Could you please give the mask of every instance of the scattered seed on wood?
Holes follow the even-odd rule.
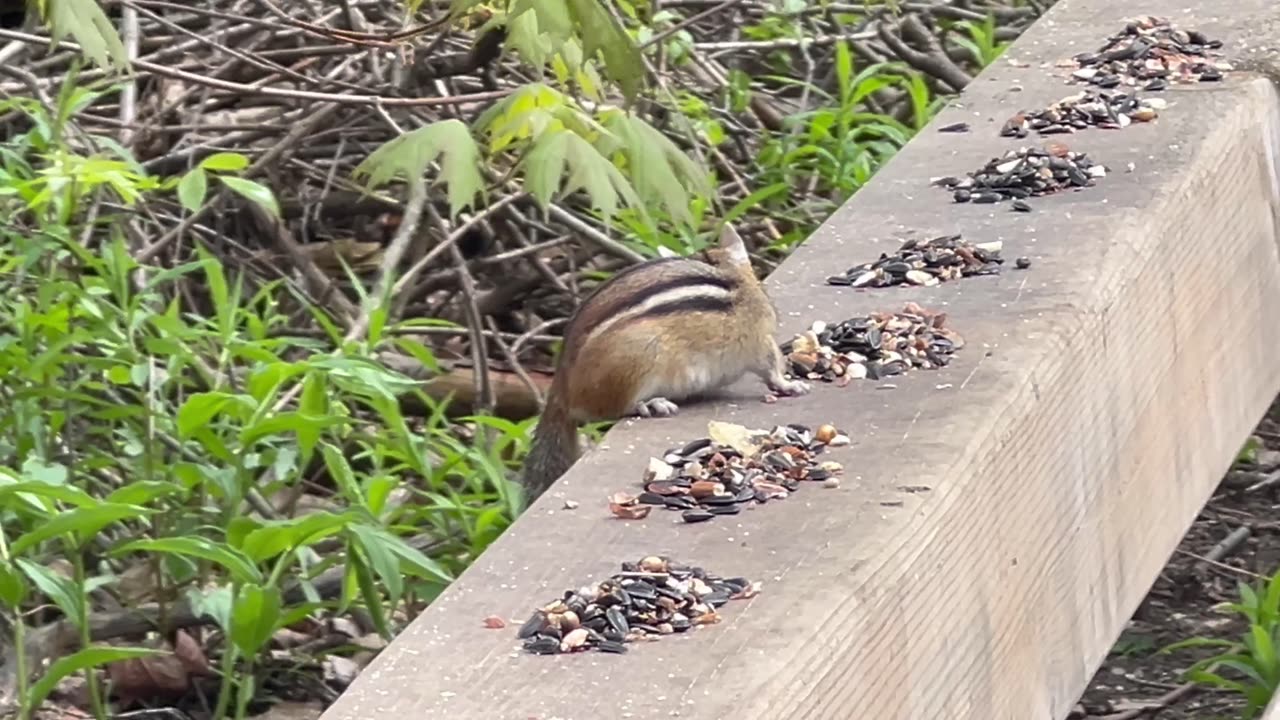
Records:
[[[646,504],[640,504],[638,496],[622,492],[613,494],[610,498],[609,507],[612,514],[617,518],[629,520],[636,520],[645,518],[651,511],[652,507]]]
[[[971,129],[967,122],[959,122],[943,126],[938,129],[939,132],[948,133],[960,133],[967,132]]]
[[[947,315],[926,309],[915,303],[908,303],[900,313],[877,313],[851,318],[836,324],[817,322],[808,331],[799,334],[781,346],[790,374],[794,377],[835,383],[842,386],[854,380],[868,379],[879,380],[917,369],[934,369],[946,366],[954,353],[964,345],[963,337],[945,325]]]
[[[1107,168],[1090,160],[1085,153],[1072,151],[1062,144],[1050,142],[1044,148],[1024,147],[1006,152],[1003,156],[991,159],[980,171],[968,173],[966,178],[944,177],[932,179],[931,184],[951,190],[955,202],[993,203],[1011,199],[1023,200],[1070,190],[1078,191],[1095,185],[1095,180],[1107,175]]]
[[[638,507],[659,507],[680,512],[685,523],[708,522],[721,515],[735,515],[748,507],[787,497],[807,481],[829,483],[844,473],[841,463],[820,459],[826,448],[850,445],[849,436],[831,424],[820,425],[816,430],[803,425],[793,424],[775,427],[772,431],[754,430],[739,425],[712,421],[708,426],[708,436],[665,451],[661,458],[651,458],[638,494],[616,493],[609,499],[615,504],[623,495]]]
[[[1165,91],[1171,84],[1220,81],[1232,66],[1219,59],[1222,54],[1215,51],[1222,47],[1222,41],[1210,39],[1198,31],[1180,29],[1165,18],[1145,16],[1129,20],[1124,29],[1112,36],[1095,52],[1076,55],[1065,64],[1075,68],[1069,82],[1087,83],[1102,88],[1112,88],[1124,85],[1152,92]]]
[[[628,643],[643,640],[656,640],[663,635],[686,632],[698,626],[717,624],[720,620],[718,609],[732,600],[750,599],[759,593],[761,584],[741,577],[722,577],[698,567],[681,564],[667,557],[656,555],[621,564],[621,571],[603,581],[563,593],[562,597],[543,606],[534,612],[517,633],[526,651],[535,654],[563,654],[594,650],[617,654],[626,653]]]
[[[1168,105],[1164,99],[1152,97],[1140,97],[1135,93],[1087,91],[1066,97],[1042,109],[1034,111],[1020,111],[1003,124],[1000,134],[1005,137],[1025,138],[1032,130],[1042,136],[1071,133],[1089,128],[1112,129],[1122,129],[1136,122],[1150,122]]]
[[[878,288],[900,285],[914,285],[933,286],[941,282],[972,276],[998,274],[1003,260],[1000,256],[1002,242],[993,242],[974,244],[963,240],[961,235],[954,234],[921,241],[908,239],[894,254],[882,254],[878,260],[853,266],[840,275],[827,278],[828,285]]]
[[[1031,267],[1032,262],[1030,258],[1026,257],[1020,257],[1015,260],[1015,267],[1018,269],[1027,269]]]
[[[498,616],[489,616],[484,619],[484,627],[488,629],[500,629],[505,627],[506,623],[504,619]]]

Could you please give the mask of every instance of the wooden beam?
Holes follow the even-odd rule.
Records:
[[[1062,0],[770,276],[785,337],[818,319],[835,320],[912,301],[945,309],[968,343],[948,369],[896,377],[890,390],[868,381],[764,405],[753,380],[735,387],[736,398],[685,407],[677,418],[621,423],[396,639],[324,716],[324,720],[383,718],[602,720],[611,718],[973,720],[1064,718],[1280,386],[1280,105],[1274,85],[1255,70],[1276,54],[1280,13],[1274,0],[1235,0],[1209,11],[1201,0]],[[963,174],[1020,143],[997,136],[1005,117],[1078,91],[1052,74],[1053,62],[1099,46],[1130,14],[1160,14],[1224,40],[1238,67],[1223,83],[1173,89],[1158,121],[1118,131],[1086,130],[1065,140],[1112,170],[1094,189],[1037,200],[1029,215],[999,205],[956,205],[929,177]],[[811,489],[724,521],[686,526],[661,511],[638,523],[613,520],[604,497],[639,480],[648,456],[702,434],[712,418],[754,426],[832,422],[852,432],[854,444],[831,453],[849,469],[841,489]],[[481,619],[494,614],[519,622],[535,607],[650,552],[664,553],[726,573],[764,580],[760,596],[723,607],[724,623],[633,648],[626,655],[531,656],[520,651],[514,628],[484,629]],[[913,238],[950,232],[978,241],[1003,240],[1006,257],[1028,256],[1032,268],[932,287],[865,292],[824,286],[825,277]],[[935,129],[961,120],[974,126],[969,135],[940,134]]]

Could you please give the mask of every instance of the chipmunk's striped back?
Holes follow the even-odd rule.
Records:
[[[665,258],[635,266],[604,284],[584,301],[565,337],[565,348],[575,350],[565,355],[568,363],[575,362],[580,351],[611,331],[645,319],[698,312],[728,314],[732,313],[734,294],[741,287],[737,279],[701,262],[676,258]]]

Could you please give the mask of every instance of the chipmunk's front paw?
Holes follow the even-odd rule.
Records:
[[[670,417],[675,415],[678,411],[678,406],[673,402],[665,398],[660,397],[657,397],[637,403],[634,412],[635,414],[645,418],[656,417]]]
[[[784,378],[779,378],[768,383],[769,388],[780,395],[796,396],[806,394],[811,390],[811,386],[806,382],[798,380],[788,380]]]

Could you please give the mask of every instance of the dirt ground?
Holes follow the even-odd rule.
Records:
[[[1076,707],[1071,720],[1238,720],[1245,705],[1238,695],[1215,689],[1185,688],[1181,672],[1196,660],[1214,653],[1214,649],[1191,649],[1162,655],[1159,650],[1168,644],[1197,637],[1238,640],[1248,625],[1238,615],[1215,611],[1215,604],[1238,600],[1237,583],[1241,581],[1256,585],[1260,581],[1252,574],[1269,575],[1280,569],[1280,523],[1275,516],[1280,498],[1280,398],[1254,432],[1259,443],[1255,463],[1237,463],[1225,478],[1176,551]],[[1245,534],[1249,533],[1242,542],[1233,542]]]

